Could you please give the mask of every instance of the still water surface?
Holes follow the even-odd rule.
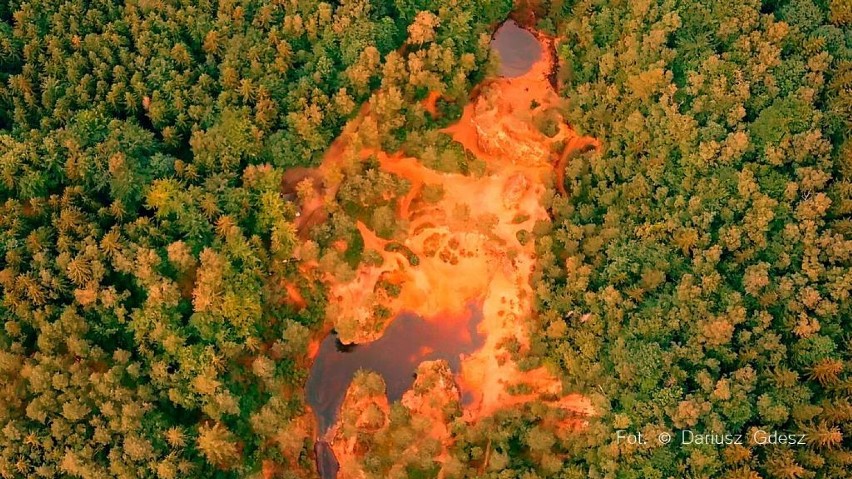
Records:
[[[467,314],[461,318],[438,318],[431,322],[411,313],[404,313],[395,318],[378,340],[361,345],[342,345],[334,332],[328,335],[323,341],[310,371],[306,387],[307,400],[313,410],[317,420],[320,438],[314,446],[318,470],[322,479],[333,479],[337,477],[339,467],[331,446],[321,438],[334,423],[348,387],[357,371],[363,369],[379,373],[385,381],[387,398],[391,402],[400,400],[404,392],[413,385],[417,366],[423,361],[443,359],[447,361],[452,371],[458,373],[462,356],[472,353],[481,347],[484,339],[475,329],[481,320],[480,305],[470,304],[467,309]]]
[[[507,20],[495,33],[490,46],[500,56],[500,66],[498,74],[504,77],[516,77],[524,75],[542,55],[540,43],[532,33],[520,27],[513,20]]]
[[[412,313],[402,313],[389,325],[382,337],[375,341],[359,345],[342,345],[333,332],[320,345],[318,354],[312,366],[306,388],[307,399],[317,417],[320,434],[324,433],[334,422],[346,391],[356,371],[362,369],[378,372],[385,381],[388,400],[392,402],[400,400],[404,392],[413,385],[415,368],[423,361],[442,359],[446,360],[454,372],[458,373],[461,355],[472,353],[482,345],[483,339],[475,329],[482,317],[478,306],[471,304],[466,317],[461,320],[444,321],[440,320],[427,321]]]

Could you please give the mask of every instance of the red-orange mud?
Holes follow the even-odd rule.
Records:
[[[284,286],[288,294],[288,303],[300,309],[306,308],[307,304],[298,288],[294,284],[290,282],[286,282]]]
[[[495,79],[482,86],[478,96],[467,105],[460,120],[444,131],[488,165],[482,177],[442,173],[424,167],[417,159],[366,149],[358,144],[350,144],[362,121],[370,121],[368,109],[348,126],[343,138],[335,143],[321,169],[326,173],[339,171],[341,164],[375,154],[383,170],[407,179],[413,187],[398,203],[398,216],[409,221],[409,233],[403,244],[419,257],[419,264],[413,267],[402,253],[385,251],[386,242],[361,222],[357,223],[367,249],[377,250],[385,262],[380,266],[359,266],[353,281],[342,283],[328,277],[330,293],[328,310],[342,341],[359,343],[377,339],[386,326],[372,316],[377,302],[390,309],[392,318],[401,311],[411,311],[430,321],[446,323],[465,317],[465,307],[473,300],[481,301],[483,318],[479,328],[485,339],[483,347],[464,359],[455,380],[461,391],[475,399],[465,409],[462,417],[473,422],[498,410],[547,396],[559,398],[550,404],[583,415],[594,414],[590,401],[579,394],[565,394],[560,380],[546,368],[522,372],[502,345],[511,339],[523,351],[529,349],[532,306],[535,294],[529,281],[536,266],[534,240],[521,244],[517,235],[522,230],[530,232],[537,221],[551,221],[541,202],[554,178],[554,163],[561,164],[575,148],[599,147],[595,139],[579,138],[563,121],[556,136],[549,138],[534,127],[531,119],[535,113],[561,104],[548,79],[554,61],[550,39],[540,36],[543,57],[523,77]],[[329,438],[342,471],[357,471],[353,448],[335,440],[333,432]],[[377,280],[392,277],[402,290],[395,299],[373,293]],[[439,202],[430,205],[418,196],[426,185],[442,185],[445,194]],[[532,394],[510,395],[510,387],[526,383]],[[431,432],[446,441],[449,433],[437,425]],[[430,94],[424,105],[431,110],[438,94]],[[426,407],[417,414],[438,413]],[[430,418],[443,425],[442,418]]]
[[[441,96],[438,91],[430,91],[426,99],[424,99],[422,103],[427,112],[434,117],[438,115],[437,108],[437,101]]]

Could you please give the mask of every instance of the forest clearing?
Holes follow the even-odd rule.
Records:
[[[469,331],[467,305],[474,301],[482,318],[475,326],[485,343],[462,358],[459,369],[442,384],[446,401],[459,401],[462,396],[470,396],[461,413],[465,421],[473,422],[500,409],[541,398],[570,414],[564,427],[575,427],[593,412],[590,402],[578,394],[566,394],[559,380],[544,367],[521,371],[506,346],[516,345],[515,355],[529,350],[529,324],[534,294],[530,282],[537,261],[532,234],[536,222],[550,220],[542,200],[553,180],[554,166],[571,151],[556,152],[558,144],[569,150],[583,141],[561,120],[556,133],[548,137],[532,124],[533,115],[556,110],[561,101],[551,83],[553,66],[552,39],[538,33],[539,58],[527,70],[512,77],[489,78],[465,108],[459,121],[442,130],[487,165],[479,177],[440,172],[424,167],[416,158],[362,149],[357,153],[361,159],[375,154],[381,170],[407,180],[410,190],[398,201],[397,217],[407,222],[408,230],[403,247],[419,259],[414,265],[405,253],[388,249],[390,241],[382,239],[360,221],[356,223],[366,251],[373,250],[383,257],[380,266],[360,265],[352,281],[341,283],[332,279],[329,290],[330,315],[339,341],[347,345],[375,342],[400,313],[416,314],[448,336]],[[322,439],[329,442],[341,465],[340,477],[366,477],[358,471],[354,437],[358,431],[345,431],[353,426],[339,422],[326,432],[320,431]],[[413,415],[431,423],[429,436],[446,444],[450,439],[450,427],[440,408],[429,402],[402,399]],[[371,397],[356,401],[349,397],[359,394],[354,384],[346,394],[340,415],[345,417],[353,411],[368,411],[362,401],[369,400],[389,417],[388,398]],[[320,168],[327,171],[349,153],[346,146],[333,148]],[[376,296],[378,281],[390,281],[400,289],[395,298]],[[429,204],[420,197],[426,187],[440,187],[444,198]],[[374,317],[377,302],[389,310],[385,319]],[[316,204],[313,198],[301,207],[304,212]],[[390,349],[391,355],[406,356],[407,351]],[[358,126],[366,120],[359,117],[352,121]],[[524,394],[514,392],[520,387],[531,391]],[[370,115],[369,109],[362,109],[361,115]],[[423,351],[424,360],[432,351]],[[357,129],[348,133],[357,137]]]

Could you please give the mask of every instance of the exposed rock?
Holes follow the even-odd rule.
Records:
[[[503,205],[508,208],[517,206],[525,193],[530,186],[530,182],[524,173],[519,172],[506,180],[503,190]]]

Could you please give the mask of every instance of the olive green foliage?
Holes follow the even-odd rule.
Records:
[[[393,208],[397,199],[408,191],[409,186],[407,182],[399,177],[380,170],[377,162],[368,161],[357,175],[351,175],[341,187],[337,197],[344,212],[353,218],[363,221],[381,237],[390,238],[394,237],[394,233],[403,226],[397,221]]]
[[[314,165],[362,103],[371,113],[355,141],[363,147],[416,154],[437,170],[477,174],[482,167],[435,130],[455,117],[487,63],[489,30],[509,13],[509,0],[292,1],[250,0],[9,1],[0,1],[0,435],[0,478],[59,477],[252,477],[270,460],[281,477],[311,477],[309,428],[301,426],[305,347],[324,316],[324,291],[317,277],[298,274],[296,210],[279,192],[285,168]],[[538,26],[560,36],[561,80],[572,126],[601,140],[603,150],[573,159],[565,174],[569,196],[552,200],[553,224],[533,231],[540,255],[536,292],[541,322],[529,363],[561,367],[568,387],[588,394],[601,412],[582,434],[555,435],[559,412],[537,403],[472,425],[453,422],[454,443],[444,467],[447,477],[836,478],[850,477],[852,423],[849,322],[852,317],[852,144],[848,140],[852,110],[852,10],[845,0],[583,1],[517,1],[520,13],[538,12]],[[344,166],[337,200],[301,252],[302,260],[319,260],[320,271],[345,278],[361,260],[380,261],[375,252],[364,252],[355,224],[360,219],[385,238],[401,240],[393,211],[409,185],[384,175],[370,161]],[[396,461],[395,452],[421,440],[422,428],[397,404],[385,433],[366,438],[365,469],[377,476],[434,477],[440,445],[426,441],[418,454]],[[748,433],[756,428],[807,435],[807,447],[661,445],[635,446],[617,442],[614,431]],[[440,93],[437,118],[427,113],[421,102],[431,90]],[[294,284],[309,306],[297,309],[283,284]],[[554,129],[549,116],[535,118],[544,133]]]
[[[604,144],[601,152],[578,157],[566,169],[567,198],[554,199],[552,232],[537,240],[542,262],[537,291],[542,328],[539,340],[550,359],[560,363],[571,386],[591,396],[602,411],[565,467],[581,477],[656,478],[850,478],[852,410],[849,400],[852,391],[850,325],[852,314],[852,230],[849,226],[852,162],[848,140],[852,35],[837,3],[806,0],[758,2],[644,0],[635,2],[580,1],[551,18],[565,39],[558,52],[564,61],[565,94],[572,102],[571,124]],[[808,446],[709,445],[659,444],[654,439],[662,431],[750,435],[755,429],[806,434]],[[643,432],[650,444],[638,446],[616,441],[616,431]]]
[[[418,158],[421,164],[430,169],[450,173],[459,173],[467,175],[483,175],[485,170],[485,163],[463,147],[460,143],[453,141],[452,137],[445,133],[437,130],[431,130],[416,134],[409,135],[408,140],[402,147],[406,155]]]
[[[389,416],[377,415],[386,426],[362,432],[356,439],[364,454],[362,463],[368,476],[377,478],[394,477],[404,478],[413,477],[436,478],[439,471],[447,478],[484,477],[495,479],[557,477],[572,470],[562,466],[569,452],[580,451],[578,442],[568,434],[556,434],[561,427],[556,424],[567,420],[565,413],[541,402],[533,402],[519,407],[502,410],[473,424],[463,417],[459,402],[450,402],[443,408],[444,420],[453,437],[446,459],[439,463],[435,459],[441,452],[442,446],[438,440],[428,436],[428,429],[434,426],[431,422],[425,422],[398,403],[391,404]],[[366,414],[362,413],[360,420],[364,424]]]
[[[316,165],[343,125],[370,96],[379,115],[401,115],[407,127],[418,128],[417,112],[407,113],[427,88],[437,88],[451,96],[464,97],[487,55],[487,28],[508,11],[509,2],[346,1],[342,2],[230,0],[31,1],[0,1],[0,314],[4,326],[0,334],[0,477],[162,477],[245,477],[260,473],[262,461],[274,460],[288,477],[312,477],[308,429],[295,426],[304,410],[300,393],[307,336],[323,319],[323,289],[316,279],[297,274],[295,209],[279,192],[284,167]],[[297,310],[282,285],[293,282],[309,305]]]

